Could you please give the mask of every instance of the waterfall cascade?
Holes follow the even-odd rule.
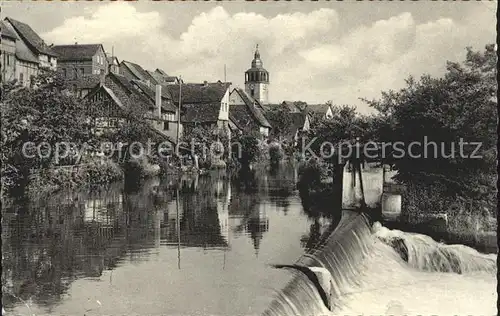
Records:
[[[385,273],[398,273],[393,286],[410,286],[414,283],[423,282],[432,282],[433,278],[439,279],[443,273],[450,275],[467,274],[482,272],[493,275],[496,270],[496,256],[483,254],[471,248],[461,245],[446,245],[435,241],[428,236],[387,229],[377,222],[371,227],[366,215],[345,210],[341,221],[335,230],[319,244],[316,250],[302,256],[294,265],[301,267],[307,267],[318,276],[319,282],[314,282],[303,273],[292,270],[293,275],[292,279],[283,290],[279,292],[275,299],[263,315],[334,315],[340,311],[345,311],[347,302],[352,298],[352,293],[359,293],[363,291],[364,279],[369,270],[373,275],[373,270],[378,268],[381,276]],[[396,301],[391,301],[389,311],[402,309]],[[328,302],[322,299],[321,290],[328,296]],[[330,275],[326,276],[320,268],[326,269]],[[414,281],[415,276],[424,279]],[[392,286],[385,284],[378,284],[382,287]],[[375,291],[372,289],[364,291]]]

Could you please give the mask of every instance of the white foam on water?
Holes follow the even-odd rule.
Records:
[[[374,244],[374,251],[367,259],[364,265],[365,268],[359,290],[343,293],[344,308],[335,311],[330,315],[441,315],[495,315],[497,295],[496,290],[496,282],[494,273],[487,271],[479,271],[462,274],[442,272],[421,271],[410,266],[400,258],[393,248],[386,244],[381,240],[376,240]]]
[[[482,254],[474,249],[460,244],[452,245],[448,245],[435,241],[430,237],[425,235],[412,233],[407,233],[397,230],[390,230],[384,227],[379,222],[373,225],[374,236],[396,249],[405,259],[411,267],[421,270],[430,271],[448,272],[465,273],[477,271],[481,271],[496,272],[496,254]]]
[[[428,236],[387,229],[379,223],[375,223],[371,232],[365,222],[357,218],[355,225],[341,224],[321,251],[314,254],[314,260],[303,259],[301,263],[309,263],[310,267],[321,265],[331,273],[332,280],[330,290],[333,308],[330,312],[323,303],[316,287],[303,275],[295,277],[280,294],[267,311],[266,315],[392,315],[494,315],[496,311],[496,256],[482,254],[471,248],[461,245],[445,245],[435,241]],[[324,289],[329,288],[319,281]]]

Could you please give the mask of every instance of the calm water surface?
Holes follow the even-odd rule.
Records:
[[[139,188],[129,190],[117,185],[98,192],[76,192],[55,195],[44,201],[16,206],[4,214],[2,224],[3,269],[2,276],[4,309],[11,315],[248,315],[260,314],[269,304],[278,288],[283,287],[290,278],[289,272],[271,268],[269,264],[294,262],[309,247],[314,245],[323,231],[330,225],[330,220],[304,210],[295,188],[297,173],[293,168],[282,168],[276,172],[256,171],[241,175],[231,175],[218,173],[174,179],[158,179],[146,182]]]

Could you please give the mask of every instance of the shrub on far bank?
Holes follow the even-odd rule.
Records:
[[[299,174],[299,179],[298,184],[299,190],[318,190],[323,188],[322,180],[326,178],[328,174],[328,169],[325,163],[316,158],[312,158],[300,164],[298,172]]]
[[[480,232],[495,231],[497,223],[496,218],[496,208],[494,199],[473,200],[460,196],[448,196],[443,193],[444,188],[437,185],[426,187],[408,184],[403,195],[402,216],[410,223],[418,223],[430,215],[439,214],[446,214],[448,221],[447,231],[451,233],[465,237],[469,237]]]
[[[81,182],[85,184],[95,185],[100,184],[106,184],[117,181],[123,179],[123,172],[118,164],[110,160],[95,160],[81,167],[77,174],[77,176],[81,177]]]
[[[110,160],[93,160],[79,167],[73,166],[55,168],[47,169],[43,169],[30,177],[30,181],[27,187],[27,193],[30,198],[39,198],[51,193],[64,189],[71,189],[81,186],[104,185],[123,179],[123,172],[119,166],[114,162]]]

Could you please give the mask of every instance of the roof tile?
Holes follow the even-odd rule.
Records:
[[[234,88],[236,89],[232,90],[237,92],[245,103],[247,110],[250,114],[249,119],[256,122],[259,126],[268,127],[266,128],[271,128],[271,125],[266,118],[257,105],[257,101],[250,97],[244,90],[239,88]],[[231,115],[232,110],[235,105],[231,105],[229,110]],[[240,112],[239,108],[235,113]],[[238,113],[236,116],[240,116]]]
[[[0,21],[0,29],[2,37],[8,37],[16,40],[18,37],[12,29],[8,27],[4,21]]]
[[[45,54],[51,56],[57,57],[57,53],[54,52],[43,40],[29,25],[13,19],[7,16],[6,20],[10,22],[13,27],[14,27],[18,34],[23,40],[27,42],[28,46],[39,54]]]
[[[158,83],[155,78],[154,78],[145,70],[139,65],[128,61],[122,61],[122,64],[125,65],[136,78],[134,78],[140,80],[144,81],[148,81],[153,84],[157,84]]]
[[[98,52],[99,48],[103,49],[102,44],[76,44],[72,45],[58,45],[51,47],[59,56],[58,61],[83,61],[92,60],[94,55]]]

